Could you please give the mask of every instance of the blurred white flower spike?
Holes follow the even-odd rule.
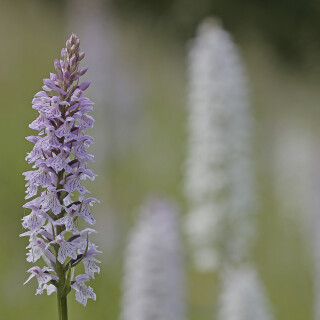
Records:
[[[157,199],[150,199],[142,209],[139,220],[134,228],[129,241],[126,254],[124,276],[122,309],[121,320],[185,320],[184,290],[183,261],[179,230],[179,221],[177,211],[173,205]]]
[[[218,21],[212,18],[206,20],[199,27],[196,38],[191,44],[189,54],[189,95],[188,99],[189,115],[189,132],[188,155],[186,166],[185,188],[189,206],[189,212],[186,219],[186,231],[189,237],[193,252],[196,267],[201,271],[211,271],[215,270],[225,263],[238,263],[246,259],[250,251],[250,244],[253,233],[253,226],[249,220],[253,210],[255,199],[253,187],[252,165],[250,160],[251,148],[251,134],[252,120],[249,108],[247,81],[244,68],[237,49],[230,36],[220,25]]]
[[[253,266],[245,265],[240,268],[226,271],[222,276],[222,292],[220,296],[218,320],[272,320],[274,319],[271,312],[268,300],[265,294],[264,289],[256,272]]]

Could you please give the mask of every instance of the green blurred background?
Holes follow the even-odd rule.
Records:
[[[72,293],[69,297],[70,319],[115,319],[119,318],[123,254],[128,233],[137,216],[138,209],[148,195],[155,192],[174,198],[184,214],[186,207],[183,191],[183,166],[185,159],[187,142],[186,81],[186,57],[188,41],[194,36],[197,24],[208,15],[219,16],[239,46],[249,74],[252,96],[252,107],[255,119],[255,159],[258,182],[259,206],[257,243],[253,254],[271,301],[276,320],[305,320],[313,318],[314,300],[314,221],[317,210],[317,166],[320,148],[317,142],[319,133],[320,67],[320,3],[314,0],[269,0],[201,0],[197,1],[177,0],[52,1],[28,0],[0,1],[0,89],[1,105],[0,128],[1,139],[0,226],[0,319],[45,320],[57,319],[55,296],[34,296],[36,282],[23,286],[29,266],[25,259],[27,239],[20,239],[25,187],[22,172],[31,169],[23,159],[32,146],[23,138],[33,133],[27,126],[37,115],[31,107],[32,96],[41,88],[43,78],[53,71],[53,64],[71,31],[78,35],[87,54],[84,64],[89,66],[88,79],[93,81],[88,93],[96,103],[95,110],[96,126],[91,133],[96,139],[96,145],[92,148],[97,160],[93,166],[99,177],[91,188],[93,195],[101,200],[101,204],[95,207],[98,235],[96,241],[104,253],[101,257],[101,273],[91,285],[97,293],[97,302],[90,301],[86,309],[75,301]],[[212,320],[212,302],[214,295],[215,276],[197,274],[187,258],[189,320]]]

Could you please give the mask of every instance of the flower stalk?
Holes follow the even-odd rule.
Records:
[[[58,289],[57,295],[58,309],[59,320],[68,320],[68,314],[67,299],[67,295],[63,296],[61,292],[60,293]]]

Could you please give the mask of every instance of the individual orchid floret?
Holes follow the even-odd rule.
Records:
[[[45,128],[49,125],[49,120],[47,118],[45,113],[41,112],[37,119],[34,120],[29,126],[30,128],[35,130],[39,130],[39,131]]]
[[[34,185],[38,187],[39,186],[44,187],[42,188],[49,187],[52,183],[52,179],[50,173],[50,171],[46,165],[44,161],[40,160],[37,165],[39,169],[34,171],[34,170],[23,173],[24,176],[25,174],[25,180],[27,180],[28,181],[26,185],[27,186],[29,186]]]
[[[75,225],[75,221],[76,217],[80,216],[78,211],[79,209],[77,205],[73,204],[72,206],[68,208],[68,206],[66,209],[67,213],[68,214],[63,217],[55,221],[55,225],[64,225],[66,229],[66,231],[77,231],[77,227]]]
[[[71,130],[75,121],[76,120],[72,117],[68,117],[65,121],[56,132],[56,136],[59,138],[60,138],[64,137],[64,141],[67,142],[73,139],[75,139],[76,141],[77,135],[71,132]]]
[[[84,265],[86,274],[94,278],[94,274],[97,273],[99,274],[100,272],[100,268],[95,264],[101,262],[95,258],[95,254],[96,255],[102,252],[98,250],[95,244],[91,243],[89,243],[88,249],[83,259],[83,263]],[[79,250],[80,252],[82,251],[80,250]],[[84,249],[84,251],[83,254],[85,251]]]
[[[41,200],[41,205],[42,209],[46,211],[50,210],[56,215],[58,215],[60,213],[62,209],[62,205],[61,205],[57,195],[57,190],[53,187],[48,187],[47,190],[42,193],[40,198]]]
[[[81,217],[88,223],[92,225],[95,224],[95,219],[94,219],[90,209],[90,206],[93,206],[93,203],[97,203],[99,202],[97,199],[93,198],[86,198],[88,199],[84,199],[82,202],[80,213]]]
[[[51,241],[48,245],[58,244],[59,246],[58,254],[57,258],[60,263],[63,264],[68,256],[75,260],[77,259],[77,249],[78,249],[77,245],[72,242],[69,242],[64,239],[65,230],[58,235],[56,236],[54,241]]]
[[[46,244],[44,240],[43,239],[38,237],[34,234],[33,233],[30,237],[30,244],[26,247],[31,249],[29,251],[27,254],[28,258],[27,259],[28,262],[35,262],[42,257],[46,255],[53,263],[56,263],[56,258],[51,251],[46,248]]]
[[[24,284],[28,283],[33,277],[36,277],[39,286],[38,287],[37,294],[42,294],[43,290],[43,286],[49,282],[53,280],[57,281],[58,279],[58,277],[50,273],[49,271],[54,271],[54,270],[47,267],[43,267],[42,269],[36,266],[31,268],[26,272],[32,273],[31,274]]]
[[[86,134],[85,130],[93,127],[94,119],[89,113],[93,110],[93,102],[84,96],[84,92],[90,85],[90,81],[80,81],[80,77],[87,72],[87,68],[78,66],[85,54],[79,50],[80,40],[73,33],[66,43],[66,48],[61,49],[61,58],[54,61],[55,73],[50,73],[49,78],[43,80],[42,90],[35,94],[31,107],[40,114],[28,127],[38,131],[37,135],[28,136],[27,140],[33,144],[32,150],[27,154],[26,159],[33,169],[24,173],[27,189],[25,199],[30,199],[23,207],[29,211],[23,218],[22,226],[27,230],[19,236],[26,236],[30,237],[28,246],[27,261],[32,263],[43,260],[45,264],[44,268],[36,267],[29,269],[30,276],[26,283],[33,277],[37,278],[39,285],[36,294],[41,294],[46,290],[48,294],[56,291],[58,296],[59,320],[67,320],[67,296],[71,291],[75,290],[77,300],[85,306],[88,298],[96,299],[92,289],[83,284],[101,270],[96,264],[100,262],[94,256],[100,252],[94,244],[88,238],[97,231],[85,227],[86,224],[94,225],[95,220],[89,208],[99,200],[85,196],[90,192],[82,185],[84,180],[94,180],[96,176],[88,167],[88,161],[94,161],[94,156],[88,153],[87,149],[93,142],[93,138]],[[79,276],[74,279],[75,269],[82,262],[86,274]]]
[[[67,176],[65,185],[65,189],[68,193],[72,193],[75,189],[79,191],[81,195],[88,192],[84,186],[82,186],[81,180],[85,180],[88,177],[93,181],[96,175],[93,174],[91,170],[83,168],[79,168],[75,170],[73,174],[72,173]]]
[[[24,217],[23,218],[22,226],[26,229],[28,229],[32,232],[38,232],[45,223],[46,219],[43,213],[43,211],[39,210],[40,211],[32,210],[30,214]]]
[[[84,228],[86,229],[79,231],[81,232],[74,232],[73,236],[67,240],[70,241],[71,241],[77,244],[78,248],[78,253],[80,253],[82,255],[87,252],[89,247],[91,247],[91,242],[88,241],[89,235],[93,233],[97,233],[97,231],[93,229],[89,228]]]
[[[66,172],[70,173],[73,171],[72,170],[68,163],[68,155],[71,153],[67,153],[69,152],[65,150],[61,150],[61,152],[56,155],[57,154],[53,154],[53,155],[54,156],[47,158],[46,163],[47,166],[52,168],[55,172],[59,172],[58,173],[64,169]]]
[[[90,298],[94,300],[96,300],[96,295],[91,287],[87,287],[84,283],[84,282],[89,281],[89,276],[84,274],[77,276],[74,282],[71,286],[76,292],[76,299],[77,301],[85,306],[86,306],[87,302],[87,299]]]

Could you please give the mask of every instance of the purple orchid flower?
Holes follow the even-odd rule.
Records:
[[[85,285],[88,280],[101,270],[95,263],[100,263],[94,256],[100,252],[94,244],[89,241],[89,235],[97,231],[87,228],[80,231],[80,226],[87,223],[93,225],[95,220],[89,207],[99,201],[93,198],[86,198],[88,190],[82,185],[82,181],[88,178],[93,181],[96,176],[88,167],[88,161],[93,161],[93,155],[87,153],[87,149],[93,142],[93,138],[85,133],[86,129],[93,127],[94,119],[88,113],[92,111],[93,102],[82,95],[91,83],[87,81],[79,82],[79,78],[86,73],[88,68],[79,68],[80,61],[84,58],[84,53],[79,51],[80,42],[76,35],[72,34],[61,52],[61,59],[55,60],[54,65],[56,73],[50,73],[50,77],[43,80],[43,90],[35,94],[31,105],[40,115],[28,126],[32,129],[38,131],[38,135],[33,135],[25,138],[35,145],[27,155],[26,160],[33,165],[32,170],[24,173],[27,189],[25,198],[31,200],[22,207],[32,211],[23,218],[22,226],[27,230],[19,236],[30,236],[28,247],[27,261],[33,263],[42,259],[46,265],[41,268],[36,266],[29,269],[30,276],[26,283],[35,276],[39,285],[36,294],[42,294],[46,289],[48,294],[56,291],[58,296],[59,320],[67,320],[67,296],[71,290],[75,290],[77,300],[85,306],[88,298],[96,299],[92,288]],[[80,275],[73,279],[74,269],[80,262],[84,264],[85,274]]]
[[[75,281],[74,282],[71,286],[76,292],[76,299],[77,301],[85,306],[86,306],[87,302],[87,299],[90,298],[94,300],[96,300],[96,295],[91,287],[88,287],[83,283],[89,280],[89,276],[85,274],[83,274],[78,276],[77,276]]]

